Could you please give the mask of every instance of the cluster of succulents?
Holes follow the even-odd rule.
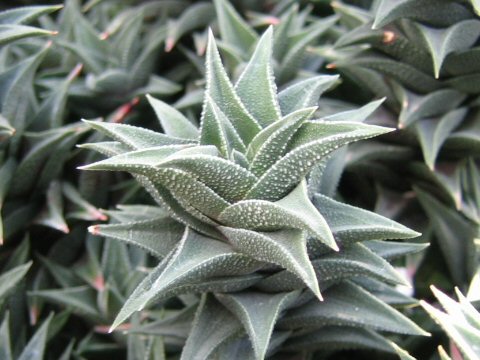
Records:
[[[443,358],[479,359],[480,325],[478,311],[480,212],[479,114],[480,98],[478,55],[480,33],[479,4],[477,0],[328,0],[309,3],[290,1],[214,1],[69,0],[62,6],[26,1],[26,7],[0,6],[0,75],[0,359],[246,359]],[[439,301],[446,313],[429,304]]]

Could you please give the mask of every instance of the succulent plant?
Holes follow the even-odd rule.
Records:
[[[87,121],[90,126],[111,137],[114,141],[83,145],[107,155],[108,159],[83,167],[87,170],[128,171],[146,188],[161,207],[172,216],[169,226],[164,216],[154,220],[111,225],[95,225],[89,229],[94,234],[115,238],[142,247],[162,260],[129,296],[113,323],[112,331],[134,313],[157,301],[188,293],[202,294],[192,328],[182,352],[182,358],[209,358],[214,353],[229,358],[247,356],[262,358],[280,347],[286,351],[296,351],[302,343],[305,348],[327,351],[344,348],[374,348],[390,352],[394,349],[375,330],[414,334],[425,334],[421,329],[372,293],[396,293],[387,284],[403,283],[402,279],[383,258],[421,249],[421,245],[387,242],[386,239],[405,239],[417,236],[416,232],[376,214],[341,203],[318,193],[316,187],[324,178],[324,168],[331,152],[349,143],[386,133],[393,129],[361,123],[381,102],[376,102],[356,111],[357,122],[345,121],[352,117],[351,112],[336,115],[334,119],[312,119],[320,95],[337,77],[314,77],[294,84],[277,93],[271,66],[273,29],[269,28],[258,42],[251,58],[234,87],[224,70],[213,36],[209,37],[206,55],[206,88],[202,114],[199,126],[162,101],[149,97],[150,101],[166,134],[126,125]]]

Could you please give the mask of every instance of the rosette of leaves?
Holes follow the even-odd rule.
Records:
[[[328,178],[325,164],[333,151],[349,143],[390,132],[389,128],[348,121],[353,112],[340,114],[334,119],[313,119],[319,95],[338,78],[319,76],[296,83],[277,93],[271,65],[273,29],[269,28],[258,42],[251,58],[234,86],[223,67],[213,36],[209,38],[206,54],[206,88],[202,115],[198,126],[172,107],[151,97],[150,102],[158,116],[165,134],[127,125],[88,121],[90,126],[111,137],[113,141],[84,145],[111,157],[82,168],[89,170],[128,171],[147,189],[163,210],[172,216],[168,225],[164,218],[110,225],[94,225],[89,231],[142,247],[161,260],[129,296],[113,323],[112,331],[134,313],[156,302],[183,294],[202,294],[191,329],[182,352],[182,358],[209,358],[215,354],[229,358],[263,358],[277,351],[334,351],[340,349],[370,348],[393,352],[391,345],[377,331],[383,331],[417,335],[425,332],[386,303],[411,303],[412,299],[399,295],[390,285],[405,282],[384,258],[419,250],[423,246],[383,241],[416,237],[417,233],[399,224],[368,211],[349,206],[317,193],[317,185]],[[374,111],[379,101],[355,111],[357,120],[362,120]]]
[[[440,251],[443,265],[450,271],[444,277],[447,282],[463,287],[468,284],[476,268],[473,246],[473,241],[479,224],[478,167],[478,99],[479,91],[473,83],[478,71],[477,56],[480,32],[480,21],[475,11],[477,3],[465,1],[381,1],[354,7],[347,2],[333,2],[332,6],[340,18],[337,35],[331,38],[331,44],[312,50],[330,62],[327,68],[341,72],[349,86],[362,89],[361,95],[367,98],[385,96],[385,120],[401,129],[396,136],[372,145],[364,143],[353,146],[345,165],[350,173],[355,174],[360,189],[371,182],[409,197],[408,206],[419,202],[430,224],[414,220],[427,236],[431,236],[435,244],[431,251]],[[398,175],[407,173],[410,186],[398,181]],[[358,177],[365,179],[366,168],[370,170],[369,181],[358,182]],[[429,266],[434,263],[430,260],[425,273],[436,274]],[[376,201],[388,203],[388,197]],[[433,277],[425,283],[432,283]]]
[[[480,315],[478,311],[460,291],[456,288],[456,294],[459,300],[456,301],[432,285],[431,289],[438,301],[445,310],[444,312],[424,301],[420,303],[429,314],[441,327],[445,331],[456,346],[452,346],[452,355],[463,356],[464,359],[473,360],[480,358]],[[442,360],[449,360],[451,359],[443,347],[439,346],[438,350]]]

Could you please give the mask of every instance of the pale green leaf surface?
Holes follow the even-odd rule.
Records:
[[[480,34],[480,21],[474,19],[461,21],[447,28],[440,29],[419,25],[433,59],[435,77],[439,78],[443,63],[446,57],[451,53],[468,49],[476,42]]]
[[[319,75],[296,83],[281,91],[278,95],[278,99],[282,114],[285,115],[289,114],[297,110],[309,107],[316,106],[321,95],[332,87],[338,82],[339,76],[335,75],[331,76],[327,75]]]
[[[262,36],[257,45],[253,54],[235,86],[235,90],[239,97],[249,112],[263,128],[275,122],[281,118],[280,107],[278,103],[276,89],[271,62],[273,39],[273,28],[271,26]]]
[[[321,304],[314,300],[303,306],[290,311],[284,318],[280,320],[279,325],[283,328],[293,329],[305,326],[341,325],[386,331],[403,334],[420,335],[428,335],[422,329],[402,314],[359,287],[350,283],[343,283],[328,289],[325,293],[325,299]]]
[[[235,316],[221,305],[213,296],[206,294],[203,297],[197,311],[190,334],[182,351],[181,359],[185,360],[196,359],[208,359],[211,355],[220,345],[243,331],[241,323],[237,320]]]
[[[216,294],[216,298],[240,320],[248,334],[256,355],[256,359],[264,359],[266,354],[275,323],[283,310],[287,307],[298,297],[299,293],[297,292],[273,294],[269,294],[257,292],[241,292],[243,293],[221,294]]]
[[[412,356],[405,350],[401,348],[392,341],[390,344],[395,351],[398,356],[399,356],[400,360],[417,360]]]
[[[54,12],[61,9],[64,6],[60,5],[56,5],[54,6],[27,6],[10,9],[0,12],[0,24],[22,24],[27,23],[34,20],[43,15]]]
[[[345,111],[323,117],[322,120],[327,121],[336,121],[343,122],[341,121],[350,122],[363,122],[371,115],[376,111],[385,100],[384,98],[369,103],[357,109]]]
[[[175,249],[143,280],[129,297],[118,314],[111,328],[115,328],[136,311],[140,310],[151,300],[172,289],[217,276],[240,275],[251,272],[258,266],[257,262],[241,254],[235,252],[226,244],[203,236],[187,228],[182,239]]]
[[[184,226],[170,218],[163,218],[118,224],[102,225],[95,225],[89,228],[90,233],[116,239],[142,248],[154,255],[160,258],[165,257],[175,246],[181,238],[184,230]]]
[[[0,300],[3,300],[14,287],[21,281],[26,274],[32,265],[32,261],[27,263],[16,267],[4,273],[0,277]]]
[[[247,195],[247,199],[253,199],[276,200],[284,196],[323,158],[336,149],[351,142],[383,134],[391,131],[391,129],[374,126],[355,123],[346,125],[344,129],[340,129],[328,135],[329,128],[341,127],[347,123],[332,123],[306,122],[299,131],[308,123],[308,130],[306,130],[300,135],[292,140],[294,148],[278,161],[267,172],[266,171]]]
[[[270,135],[256,151],[249,167],[253,174],[257,176],[260,176],[272,166],[284,155],[290,140],[303,123],[312,116],[316,109],[316,107],[298,110],[286,116],[282,119],[273,123],[277,126],[282,126]],[[258,136],[253,139],[259,139]]]
[[[385,352],[392,352],[388,342],[384,337],[369,329],[341,326],[328,325],[309,333],[299,335],[288,339],[284,346],[285,350],[299,351],[298,349],[313,350],[341,350],[364,349],[372,349]]]
[[[206,56],[206,80],[207,84],[206,89],[206,93],[213,99],[220,109],[232,123],[233,127],[235,128],[245,144],[248,144],[261,129],[259,124],[247,110],[236,93],[233,86],[230,81],[222,64],[212,33],[210,31]]]
[[[9,328],[10,324],[10,317],[8,312],[6,312],[4,316],[4,318],[0,327],[0,358],[6,360],[13,360],[10,342],[10,333]]]
[[[281,266],[297,275],[312,291],[319,299],[322,299],[313,267],[308,257],[306,246],[306,241],[304,233],[298,230],[284,230],[273,232],[259,232],[221,226],[220,230],[238,251],[254,259]]]
[[[63,214],[63,197],[62,193],[61,184],[57,181],[55,181],[50,183],[46,193],[47,202],[46,203],[46,207],[40,215],[36,218],[35,222],[55,229],[67,233],[70,231]]]
[[[29,26],[21,25],[0,24],[0,45],[4,45],[12,42],[17,40],[29,37],[40,36],[53,35],[52,31],[45,30],[38,28]]]
[[[47,337],[49,329],[50,324],[53,317],[52,313],[42,324],[38,329],[24,348],[22,352],[16,360],[42,360],[46,349]]]
[[[363,244],[376,254],[386,259],[391,259],[419,252],[424,250],[430,245],[427,243],[420,243],[398,242],[388,241],[374,240],[363,242]]]
[[[337,249],[333,236],[325,220],[309,200],[305,190],[305,184],[303,181],[297,188],[284,198],[274,203],[261,200],[249,200],[241,201],[225,209],[219,216],[218,220],[225,225],[232,227],[264,231],[272,231],[287,228],[291,228],[308,231],[311,234],[319,241],[334,249]]]
[[[256,42],[258,37],[251,27],[240,16],[229,2],[225,0],[214,0],[214,3],[217,15],[221,37],[226,43],[230,44],[239,49],[244,53],[248,54],[251,49]]]
[[[382,216],[369,211],[341,203],[317,193],[313,198],[313,203],[325,218],[331,229],[335,237],[343,244],[359,241],[390,239],[403,239],[416,237],[420,234],[396,222]],[[342,217],[337,215],[342,213]]]
[[[149,95],[147,95],[147,99],[154,110],[166,135],[179,138],[188,139],[195,141],[197,140],[199,133],[197,128],[182,114],[179,111],[160,100],[156,99]]]
[[[124,124],[119,124],[96,121],[90,121],[84,120],[89,126],[122,143],[128,146],[133,150],[138,150],[153,147],[187,144],[195,144],[191,140],[175,138],[156,132],[146,129]]]
[[[120,142],[116,141],[106,141],[102,142],[83,144],[77,145],[78,148],[93,150],[101,154],[108,156],[113,156],[117,155],[131,151],[130,147]]]
[[[449,136],[462,122],[468,110],[466,107],[450,111],[439,119],[423,119],[415,123],[415,128],[422,150],[425,161],[429,168],[433,170],[435,165],[436,159],[445,141]]]

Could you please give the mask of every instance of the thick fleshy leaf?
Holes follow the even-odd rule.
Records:
[[[235,128],[245,144],[249,144],[252,138],[262,129],[258,123],[247,110],[236,93],[232,85],[222,64],[212,33],[210,31],[206,56],[206,78],[207,86],[206,93],[213,99],[220,109],[232,123],[233,127]]]
[[[264,359],[275,324],[282,311],[292,303],[298,297],[299,292],[272,294],[257,292],[241,292],[243,293],[221,294],[217,294],[216,298],[240,320],[248,334],[256,355],[256,359]]]
[[[5,24],[0,24],[0,45],[5,45],[20,39],[37,36],[42,36],[53,35],[57,33],[50,31],[30,26],[21,25]]]
[[[243,54],[248,54],[251,49],[257,40],[257,36],[255,32],[240,16],[229,2],[225,0],[214,0],[214,2],[218,20],[220,32],[223,40],[227,43],[241,50]]]
[[[227,238],[237,250],[254,259],[278,265],[290,271],[300,278],[312,291],[316,295],[318,299],[322,299],[313,267],[308,257],[306,246],[305,234],[299,230],[284,230],[273,232],[258,232],[247,230],[222,226],[218,228]]]
[[[33,262],[29,262],[25,264],[18,266],[4,273],[0,277],[0,303],[9,293],[24,277],[30,268]]]
[[[398,242],[388,241],[374,240],[363,242],[363,244],[376,254],[386,259],[391,259],[404,256],[408,254],[413,254],[424,250],[430,245],[427,243],[418,243]]]
[[[382,103],[383,105],[385,98],[373,101],[357,109],[344,111],[334,114],[323,117],[322,120],[327,121],[336,121],[359,122],[363,122],[379,108]]]
[[[188,33],[195,29],[207,26],[215,17],[215,13],[212,4],[204,2],[201,2],[190,6],[178,17],[174,20],[169,21],[168,26],[167,38],[165,44],[165,49],[167,52],[172,50],[176,43],[183,35]]]
[[[124,124],[119,124],[96,121],[90,121],[84,120],[89,126],[122,143],[134,150],[146,149],[146,148],[163,146],[187,144],[194,144],[191,140],[175,138],[156,132],[146,129]]]
[[[280,107],[278,103],[276,89],[271,62],[273,39],[273,28],[271,26],[262,36],[257,45],[253,54],[235,86],[235,90],[243,103],[249,112],[263,128],[275,122],[281,118]]]
[[[400,18],[408,18],[422,22],[426,22],[431,25],[439,27],[447,26],[472,17],[470,11],[457,2],[439,2],[435,0],[425,0],[421,1],[411,0],[382,0],[378,6],[373,27],[375,29],[382,27]]]
[[[5,198],[8,192],[8,189],[12,180],[16,166],[16,161],[12,158],[10,158],[1,165],[0,170],[0,245],[2,245],[4,241],[3,230],[3,223],[1,214]]]
[[[165,133],[169,136],[186,139],[190,139],[196,141],[198,138],[199,132],[196,126],[177,110],[160,100],[156,99],[149,95],[146,96],[148,100],[155,112]]]
[[[99,318],[100,314],[97,306],[96,291],[89,286],[79,286],[63,289],[39,290],[30,292],[29,296],[40,298],[52,303],[72,309],[76,313],[85,316],[85,315],[90,317]]]
[[[200,131],[200,145],[212,145],[216,146],[224,158],[229,158],[233,150],[236,150],[242,153],[245,151],[245,145],[230,121],[220,109],[213,99],[206,93],[205,98]]]
[[[202,299],[197,310],[193,325],[186,343],[182,351],[181,359],[185,360],[194,359],[206,359],[223,343],[239,334],[243,331],[242,324],[237,320],[233,314],[223,307],[212,295],[205,294]]]
[[[10,9],[0,12],[0,24],[23,24],[28,23],[34,20],[43,15],[54,12],[61,9],[64,6],[60,5],[54,6],[29,6],[21,7]]]
[[[464,319],[460,305],[456,303],[434,287],[432,287],[432,290],[444,307],[446,306],[447,313],[440,311],[424,301],[419,302],[422,306],[429,314],[447,333],[458,346],[467,359],[472,360],[478,359],[480,339],[480,330]]]
[[[422,206],[426,212],[430,220],[439,245],[447,264],[450,273],[456,284],[464,283],[470,279],[476,269],[475,261],[475,253],[473,240],[477,235],[475,227],[458,213],[444,205],[427,193],[416,187],[415,191]]]
[[[401,360],[417,360],[412,356],[405,350],[401,348],[393,342],[390,342],[391,345]]]
[[[282,114],[285,116],[297,110],[303,109],[308,107],[317,106],[320,95],[332,87],[337,83],[339,78],[338,75],[331,76],[327,75],[319,75],[296,83],[281,91],[278,95],[278,99]]]
[[[251,172],[236,164],[218,157],[207,155],[187,155],[183,156],[179,155],[174,155],[167,159],[158,166],[161,168],[171,168],[184,171],[189,174],[212,190],[221,197],[229,201],[234,202],[240,200],[255,183],[258,179]]]
[[[415,123],[415,129],[421,145],[424,158],[426,163],[430,169],[434,169],[436,159],[444,142],[455,129],[457,127],[461,124],[468,110],[467,108],[460,108],[449,112],[439,119],[423,119]]]
[[[433,59],[434,69],[436,78],[439,78],[443,63],[446,57],[451,53],[468,49],[476,42],[480,34],[480,21],[472,19],[461,21],[447,28],[440,29],[419,25],[421,28],[421,32],[425,38],[427,44]]]
[[[200,280],[213,279],[218,276],[239,275],[251,273],[258,266],[257,262],[244,255],[235,252],[226,244],[203,236],[187,228],[182,239],[175,249],[143,280],[129,297],[118,314],[112,326],[113,330],[133,313],[140,310],[150,301],[173,289],[194,283]]]
[[[35,221],[35,223],[47,226],[63,232],[64,233],[69,233],[70,231],[63,214],[63,197],[61,185],[58,181],[54,181],[56,182],[52,182],[47,190],[46,197],[47,197],[46,208],[39,215]]]
[[[100,225],[95,225],[89,228],[90,232],[95,235],[100,235],[122,241],[137,246],[146,250],[157,257],[162,258],[166,256],[175,246],[181,238],[184,231],[184,226],[170,218],[161,217],[156,219],[133,222],[129,222],[120,224]]]
[[[279,121],[276,121],[273,125],[279,128],[270,135],[256,151],[255,151],[253,146],[248,148],[256,152],[255,153],[249,168],[256,176],[260,176],[272,166],[284,155],[290,140],[305,121],[309,119],[316,110],[317,107],[301,109],[289,114]],[[259,139],[260,132],[254,139],[251,144],[257,139]]]
[[[332,350],[372,349],[385,352],[390,352],[392,351],[388,341],[383,337],[374,331],[368,329],[342,326],[327,325],[320,329],[293,337],[286,342],[283,347],[286,350],[298,351],[298,349],[310,350],[311,351],[318,350],[323,351]]]
[[[325,293],[325,301],[321,303],[313,300],[305,305],[288,312],[284,318],[280,320],[279,324],[281,328],[293,329],[306,326],[342,325],[356,327],[379,330],[403,334],[420,335],[426,335],[428,334],[402,314],[373,296],[366,291],[359,287],[350,283],[343,283],[328,289]]]
[[[260,200],[249,200],[241,201],[225,209],[218,218],[220,222],[228,226],[239,228],[259,230],[260,231],[272,231],[284,228],[293,228],[307,231],[319,241],[325,244],[335,250],[338,250],[331,231],[322,215],[321,215],[309,200],[304,180],[300,185],[284,198],[274,203]]]
[[[331,229],[335,237],[343,244],[359,241],[371,240],[394,239],[403,239],[416,237],[420,234],[394,221],[369,211],[338,202],[320,194],[316,194],[313,199],[313,203],[325,218]],[[337,215],[342,213],[342,217]]]
[[[10,342],[10,329],[9,331],[10,323],[10,317],[8,312],[6,312],[3,319],[2,323],[0,327],[0,358],[6,360],[13,360]]]
[[[297,185],[306,174],[324,157],[334,150],[351,142],[376,136],[392,131],[392,129],[369,125],[365,125],[356,123],[335,123],[307,122],[300,128],[299,132],[290,146],[294,148],[289,152],[265,173],[262,176],[247,195],[248,199],[278,200],[287,194],[293,187]]]
[[[52,313],[43,323],[35,333],[23,350],[17,359],[18,360],[42,360],[43,358],[46,347],[48,333],[50,324],[53,317]]]

